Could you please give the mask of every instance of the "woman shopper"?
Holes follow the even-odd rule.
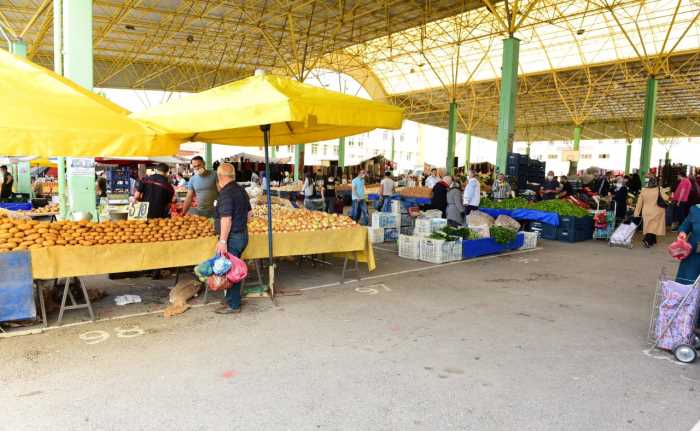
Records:
[[[454,180],[451,183],[446,197],[447,201],[446,215],[447,215],[448,224],[454,227],[462,226],[465,224],[464,207],[462,200],[462,196],[461,185],[459,181]]]
[[[659,189],[657,177],[650,177],[646,187],[640,193],[634,213],[635,217],[641,217],[643,221],[643,228],[644,238],[641,243],[645,248],[649,248],[655,245],[657,241],[657,236],[664,236],[666,231],[666,219],[665,221],[666,210],[665,206],[659,206],[660,197],[664,202],[668,202],[668,196]]]
[[[613,199],[615,203],[615,215],[617,223],[618,224],[622,223],[626,216],[627,212],[627,201],[628,189],[624,181],[624,177],[617,177],[615,185],[615,191],[613,195]]]
[[[304,207],[309,210],[314,210],[312,200],[315,194],[315,182],[313,179],[311,172],[307,172],[305,176],[303,187]]]
[[[692,284],[700,275],[700,205],[696,204],[690,208],[689,213],[685,220],[679,228],[678,239],[688,241],[692,248],[691,254],[680,263],[677,275],[676,281],[685,284]]]

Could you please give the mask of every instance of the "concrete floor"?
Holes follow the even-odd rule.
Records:
[[[306,288],[300,296],[281,296],[275,305],[267,299],[249,300],[241,316],[213,315],[211,306],[199,307],[168,321],[155,314],[51,330],[44,334],[0,339],[0,430],[18,430],[319,430],[690,430],[700,419],[700,364],[680,365],[664,352],[649,351],[646,339],[651,298],[662,267],[672,274],[676,268],[661,246],[654,250],[610,248],[600,241],[572,244],[545,241],[541,250],[438,267],[397,258],[386,243],[377,251],[379,269],[371,279],[339,286],[334,270],[285,265],[280,282],[288,288]],[[107,280],[93,279],[92,286],[111,286]]]

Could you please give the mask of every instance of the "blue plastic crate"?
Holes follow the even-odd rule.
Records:
[[[530,225],[530,230],[534,232],[539,232],[541,238],[551,240],[557,240],[557,232],[558,230],[556,226],[541,222],[534,221]]]
[[[462,255],[463,259],[467,259],[487,255],[500,253],[504,251],[518,249],[524,245],[524,236],[522,233],[518,233],[515,240],[508,244],[500,244],[491,238],[487,238],[475,240],[462,241]]]
[[[32,207],[31,203],[27,202],[14,202],[10,203],[0,203],[0,208],[5,209],[11,211],[28,211],[32,209]]]

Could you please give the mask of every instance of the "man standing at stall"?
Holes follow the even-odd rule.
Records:
[[[480,184],[476,176],[475,171],[470,169],[468,172],[468,181],[464,191],[463,198],[463,202],[465,210],[465,214],[469,215],[471,211],[478,210],[480,202]]]
[[[358,174],[357,177],[352,180],[351,187],[352,204],[351,213],[351,217],[356,221],[363,225],[367,225],[369,220],[365,191],[365,180],[366,172],[363,168]]]
[[[430,176],[427,177],[425,181],[425,187],[432,189],[441,179],[437,176],[437,170],[438,169],[434,168],[430,170]]]
[[[170,218],[170,208],[175,192],[173,186],[169,183],[168,178],[169,166],[164,163],[160,163],[155,167],[156,174],[146,177],[138,183],[136,192],[134,196],[137,201],[149,203],[147,217],[148,219],[159,218]]]
[[[13,182],[14,180],[12,175],[8,171],[8,167],[4,165],[0,167],[0,199],[9,199],[12,195]]]
[[[213,218],[215,214],[214,207],[214,201],[218,198],[218,193],[216,185],[217,178],[216,173],[206,170],[204,160],[201,156],[195,156],[191,161],[191,166],[194,172],[188,184],[188,190],[183,207],[183,214],[190,214]],[[196,197],[197,201],[197,207],[192,209],[192,200]]]
[[[217,170],[217,177],[220,190],[215,210],[215,231],[219,239],[216,246],[217,255],[227,252],[240,258],[248,243],[247,221],[252,216],[249,196],[244,189],[235,182],[235,167],[228,163],[222,163]],[[214,311],[219,314],[228,314],[241,313],[241,284],[238,283],[226,290],[225,304]]]

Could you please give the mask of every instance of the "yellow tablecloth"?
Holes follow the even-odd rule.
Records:
[[[34,279],[48,279],[78,276],[83,276],[174,267],[193,266],[211,257],[215,249],[216,237],[211,237],[202,239],[173,241],[154,243],[136,243],[93,246],[50,247],[31,250],[32,260],[32,271]],[[273,235],[273,248],[275,257],[329,253],[352,256],[357,252],[359,261],[367,262],[370,272],[376,268],[373,251],[366,229],[356,227],[347,229],[312,232],[286,233],[277,233]],[[243,259],[258,259],[268,257],[267,236],[263,234],[250,235],[249,243],[243,255]]]

